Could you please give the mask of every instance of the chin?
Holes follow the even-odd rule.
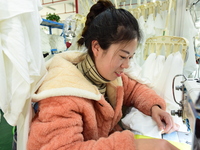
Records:
[[[117,76],[115,77],[114,77],[111,79],[109,80],[112,81],[118,78]]]
[[[109,76],[103,77],[107,80],[112,81],[118,78],[118,76],[114,75],[115,76],[111,76],[107,77]]]

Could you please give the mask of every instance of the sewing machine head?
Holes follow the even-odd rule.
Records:
[[[177,115],[182,118],[184,122],[187,126],[190,131],[191,131],[193,135],[192,144],[192,150],[200,150],[200,84],[199,80],[191,79],[186,79],[184,76],[185,80],[186,81],[183,81],[181,86],[177,87],[176,89],[182,90],[183,94],[182,96],[182,100],[178,103],[175,98],[175,102],[179,105],[180,105],[181,109],[176,111],[172,110],[171,114],[174,115],[176,114]]]
[[[188,119],[188,125],[191,130],[193,133],[194,134],[193,139],[193,146],[192,144],[193,150],[199,150],[200,148],[200,85],[199,80],[195,80],[193,79],[191,80],[187,79],[184,83],[185,90],[184,93],[183,109],[183,119]]]

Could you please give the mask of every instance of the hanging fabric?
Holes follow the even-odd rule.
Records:
[[[30,122],[32,118],[31,109],[31,97],[40,84],[44,77],[46,72],[42,50],[41,51],[40,28],[41,19],[38,11],[42,8],[40,0],[20,0],[22,1],[14,0],[8,0],[6,1],[0,1],[0,40],[0,78],[1,82],[0,91],[0,107],[4,113],[4,116],[7,122],[12,126],[17,126],[18,137],[17,138],[17,148],[21,150],[26,150],[26,142],[28,138],[29,126]]]
[[[168,29],[169,31],[168,26],[170,18],[171,9],[172,5],[172,0],[169,0],[168,12],[165,26],[165,30],[163,31],[163,35],[169,35],[169,32]]]

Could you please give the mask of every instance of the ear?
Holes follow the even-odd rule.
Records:
[[[97,57],[100,51],[100,47],[101,48],[97,40],[93,40],[92,43],[92,45],[91,45],[94,56],[95,57]]]

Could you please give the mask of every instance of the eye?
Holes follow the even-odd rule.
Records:
[[[119,56],[123,59],[125,59],[127,58],[123,56]]]
[[[133,59],[133,55],[132,57],[129,57],[129,59]]]
[[[135,54],[135,53],[130,57],[129,58],[129,59],[133,59],[133,57]]]

